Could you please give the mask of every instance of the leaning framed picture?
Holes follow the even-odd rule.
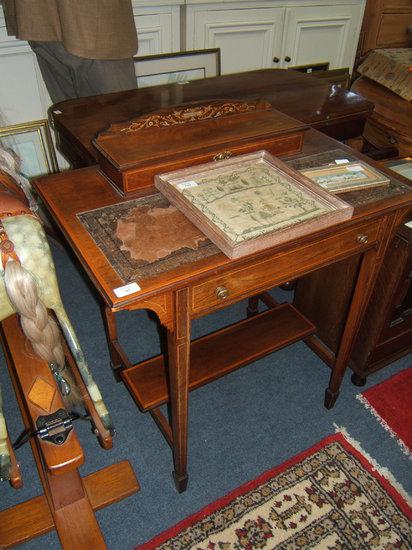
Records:
[[[10,152],[17,157],[20,163],[20,171],[26,178],[30,178],[59,171],[54,147],[48,121],[45,119],[43,120],[32,121],[14,125],[0,127],[0,146]]]
[[[194,50],[174,53],[135,57],[134,62],[138,88],[164,84],[184,84],[190,81],[210,77],[219,76],[221,71],[220,51],[219,47],[214,49]]]

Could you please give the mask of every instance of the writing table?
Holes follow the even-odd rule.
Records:
[[[325,395],[325,407],[333,408],[346,369],[352,345],[360,324],[388,243],[412,204],[412,189],[395,180],[387,187],[349,193],[344,197],[355,206],[352,219],[293,241],[235,260],[230,260],[219,252],[161,273],[153,273],[138,280],[141,291],[118,298],[113,290],[129,282],[121,278],[78,218],[79,213],[122,203],[131,199],[121,197],[102,175],[97,167],[88,167],[42,178],[36,181],[36,188],[101,296],[111,359],[117,373],[125,383],[141,410],[150,412],[172,448],[174,461],[174,480],[179,491],[185,490],[188,481],[187,468],[188,408],[189,391],[297,340],[309,336],[317,329],[291,305],[277,305],[265,293],[268,289],[354,255],[360,255],[361,259],[354,290]],[[160,356],[133,366],[117,340],[116,311],[146,309],[154,311],[167,333],[167,358]],[[253,297],[248,317],[241,322],[191,342],[191,320],[246,298]],[[313,129],[306,132],[301,156],[329,151],[339,147],[352,156],[354,151]],[[259,298],[270,306],[266,312],[256,314],[255,306]],[[170,424],[158,407],[169,401],[171,418]]]

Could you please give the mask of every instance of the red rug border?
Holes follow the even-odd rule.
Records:
[[[412,519],[412,509],[401,494],[393,487],[389,481],[376,470],[366,457],[345,438],[342,431],[328,436],[311,447],[287,460],[279,465],[265,472],[254,479],[247,482],[209,504],[148,541],[134,548],[134,550],[150,550],[163,543],[167,540],[175,536],[181,531],[186,528],[222,507],[235,498],[249,491],[303,459],[319,450],[332,442],[337,441],[359,460],[372,476],[376,478],[386,491],[395,501],[404,514],[410,519]]]
[[[394,374],[388,378],[368,388],[361,392],[362,396],[367,399],[367,394],[380,388],[386,384],[391,382],[395,379],[397,378],[401,379],[407,376],[407,375],[412,369],[412,365]]]
[[[375,419],[390,435],[397,443],[405,455],[412,455],[412,438],[409,430],[404,428],[410,424],[407,412],[409,407],[404,408],[400,417],[396,418],[393,416],[398,401],[392,401],[388,397],[388,387],[392,394],[397,391],[410,390],[412,378],[412,364],[386,379],[366,389],[360,393],[358,397],[363,406],[371,412]],[[407,405],[411,403],[410,399],[411,397],[410,391],[407,391],[409,396],[404,404]],[[405,394],[401,393],[399,399],[403,398]]]

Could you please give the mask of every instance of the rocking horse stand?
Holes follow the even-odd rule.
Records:
[[[125,461],[109,466],[82,479],[77,468],[84,462],[84,454],[75,431],[71,430],[63,444],[57,445],[34,436],[30,442],[45,494],[0,512],[0,548],[7,548],[27,541],[56,528],[63,549],[91,548],[95,549],[106,548],[102,533],[95,517],[94,511],[127,497],[139,490],[139,484],[129,463]],[[51,414],[64,406],[54,378],[47,363],[37,358],[31,350],[20,328],[17,316],[13,315],[2,321],[0,335],[7,364],[26,430],[34,430],[38,417]],[[106,448],[111,447],[111,435],[103,426],[90,398],[85,405],[92,418],[101,445]],[[12,470],[10,482],[15,488],[21,484],[18,466],[10,444]],[[84,397],[88,395],[80,376],[76,375],[76,380]],[[66,347],[66,356],[71,366],[74,360]],[[77,368],[72,368],[73,373],[77,374]]]

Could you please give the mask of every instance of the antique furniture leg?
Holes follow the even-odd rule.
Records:
[[[188,413],[188,389],[190,361],[190,329],[189,292],[187,288],[176,291],[174,304],[175,320],[174,330],[168,329],[168,359],[170,390],[170,401],[172,421],[174,469],[173,475],[177,490],[181,492],[185,491],[188,483],[187,464]]]
[[[329,385],[326,390],[324,404],[327,409],[331,409],[334,405],[339,395],[339,391],[344,374],[349,360],[352,347],[363,314],[365,310],[375,282],[381,262],[378,259],[378,250],[372,248],[364,253],[361,263],[349,311],[347,317],[343,333],[330,379]]]
[[[130,362],[119,343],[118,338],[116,320],[115,316],[110,307],[106,305],[101,306],[104,324],[111,362],[111,367],[116,381],[121,382],[120,372],[126,367],[132,366]]]
[[[248,318],[253,316],[257,314],[259,310],[258,311],[259,301],[259,296],[254,296],[249,298],[248,303],[247,309],[246,313]]]
[[[358,374],[354,372],[353,374],[352,372],[351,379],[352,383],[356,386],[361,387],[365,385],[367,380],[366,377],[362,377]]]

